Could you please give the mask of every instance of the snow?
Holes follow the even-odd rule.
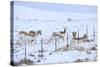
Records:
[[[55,12],[51,11],[43,10],[32,8],[26,7],[24,6],[14,5],[14,39],[14,47],[12,48],[16,49],[14,51],[14,62],[18,62],[23,59],[25,58],[25,45],[26,47],[26,57],[35,62],[32,64],[40,64],[57,63],[61,63],[78,62],[76,61],[80,59],[80,60],[85,61],[88,59],[87,61],[95,61],[96,60],[97,52],[97,40],[88,42],[82,42],[78,44],[77,42],[73,43],[72,40],[72,32],[75,31],[77,32],[79,28],[80,36],[81,38],[86,32],[86,27],[88,24],[88,38],[91,39],[93,38],[93,33],[92,35],[93,29],[93,24],[95,27],[95,34],[97,34],[97,31],[96,26],[97,28],[96,19],[96,14],[86,14],[80,13],[62,12]],[[55,32],[63,31],[65,26],[66,28],[67,26],[68,37],[69,39],[68,44],[69,42],[69,47],[65,47],[67,46],[67,35],[66,33],[65,41],[61,40],[63,39],[58,39],[57,42],[57,49],[61,49],[65,48],[68,50],[60,51],[61,50],[55,51],[55,40],[53,36],[52,38],[52,33]],[[37,36],[36,39],[36,45],[34,41],[32,43],[28,42],[28,40],[32,40],[32,37],[21,35],[18,34],[19,31],[27,31],[25,32],[33,31],[37,31],[40,30],[42,31],[42,35]],[[41,39],[43,40],[43,44],[42,42],[43,48],[43,56],[42,58],[37,55],[41,55],[41,52],[38,51],[41,51]],[[67,21],[67,17],[68,18],[71,17],[73,21],[71,22]],[[96,50],[91,50],[93,46],[94,48],[95,46]],[[16,45],[16,41],[17,42],[22,43]],[[49,42],[47,41],[51,39],[51,41]],[[79,50],[82,48],[84,50]],[[89,52],[90,52],[90,54],[86,53]],[[40,62],[38,61],[36,60],[40,60]],[[33,55],[35,56],[30,56]],[[78,21],[75,21],[76,20]]]

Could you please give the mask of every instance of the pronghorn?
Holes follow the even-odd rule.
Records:
[[[81,37],[76,37],[77,33],[76,32],[72,32],[73,38],[73,40],[78,40],[83,42],[87,40],[88,38],[86,34],[85,34]]]
[[[66,33],[67,26],[66,29],[64,26],[64,31],[54,32],[53,33],[51,37],[48,41],[49,43],[51,41],[53,37],[57,37],[59,40],[60,38],[63,39],[64,42],[64,38]]]
[[[32,44],[32,42],[38,35],[42,35],[41,31],[40,30],[36,32],[34,31],[29,31],[28,33],[24,31],[20,31],[19,34],[21,35],[25,35],[22,37],[27,37],[27,42]],[[31,39],[31,40],[30,41],[30,39]]]
[[[55,32],[51,35],[56,36],[59,38],[62,38],[64,41],[64,39],[66,32],[67,27],[63,29],[65,30],[63,31]]]
[[[36,32],[34,31],[29,31],[28,33],[24,31],[20,31],[19,33],[20,35],[29,36],[33,37],[39,35],[39,34],[42,35],[41,31],[40,30]]]

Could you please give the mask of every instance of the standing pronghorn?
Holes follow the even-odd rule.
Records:
[[[24,31],[19,31],[18,34],[20,37],[19,38],[21,39],[17,40],[16,44],[21,45],[22,44],[26,44],[27,42],[26,36],[28,33]]]
[[[51,35],[55,38],[54,42],[55,40],[55,51],[57,51],[57,44],[58,40],[62,39],[64,41],[65,40],[66,32],[67,26],[65,29],[65,26],[63,31],[55,32]]]
[[[55,32],[51,35],[58,37],[59,40],[60,38],[64,40],[65,34],[66,36],[66,32],[67,26],[65,29],[65,26],[63,31]]]
[[[63,31],[55,32],[54,31],[51,37],[48,42],[51,42],[52,38],[57,37],[58,41],[60,39],[62,39],[64,42],[65,38],[67,26],[65,29],[65,26]]]
[[[23,35],[21,36],[24,37],[24,41],[27,41],[27,43],[31,43],[31,45],[35,38],[36,41],[36,37],[39,35],[43,35],[42,34],[40,30],[39,31],[35,32],[37,31],[28,31],[30,32],[21,31],[20,30],[19,35]]]

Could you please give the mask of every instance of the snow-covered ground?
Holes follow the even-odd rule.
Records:
[[[26,53],[26,59],[28,59],[32,60],[33,64],[40,64],[63,63],[75,62],[92,61],[96,61],[97,59],[97,24],[97,19],[96,14],[86,13],[88,14],[82,13],[64,12],[56,12],[44,10],[33,8],[26,7],[24,6],[14,5],[14,40],[14,62],[19,62],[23,59],[25,58],[25,53]],[[75,31],[77,32],[79,28],[79,36],[82,37],[86,32],[86,27],[88,30],[88,39],[91,40],[93,39],[93,26],[95,30],[95,39],[94,41],[86,42],[82,42],[78,44],[77,42],[72,42],[72,32]],[[34,40],[32,43],[28,42],[28,40],[32,40],[32,37],[21,35],[19,35],[19,31],[23,31],[27,32],[32,31],[37,31],[40,30],[42,31],[42,35],[37,36],[36,39],[36,44]],[[65,26],[66,28],[67,26],[67,32],[65,36],[65,40],[63,41],[62,39],[58,39],[56,43],[56,51],[55,48],[55,41],[54,37],[52,37],[53,32],[56,32],[63,31]],[[41,52],[41,42],[43,47],[43,52]],[[71,18],[72,20],[73,21],[68,21],[67,18]],[[49,43],[48,41],[51,39],[51,40]],[[68,37],[68,41],[67,42],[67,37]],[[67,48],[67,44],[68,42],[68,46]],[[25,48],[26,48],[26,52],[25,52]],[[43,40],[43,42],[40,41]],[[43,57],[40,56],[43,55]],[[68,32],[68,36],[67,35]]]

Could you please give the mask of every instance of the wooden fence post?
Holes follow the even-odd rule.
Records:
[[[57,36],[55,36],[55,51],[57,51]]]
[[[95,39],[95,28],[93,24],[93,42]]]
[[[34,39],[35,42],[35,46],[37,44],[36,39],[36,37],[34,38],[35,40]]]
[[[26,50],[26,44],[24,44],[25,46],[25,58],[26,60],[27,51],[26,53],[27,48]]]
[[[79,37],[79,27],[78,29],[78,39]],[[78,45],[79,43],[79,38],[78,40]]]
[[[86,25],[86,34],[88,37],[88,25]]]
[[[40,50],[41,54],[41,58],[43,58],[43,39],[41,39],[41,52]]]
[[[69,46],[68,43],[69,40],[68,35],[68,31],[67,34],[67,48]]]

